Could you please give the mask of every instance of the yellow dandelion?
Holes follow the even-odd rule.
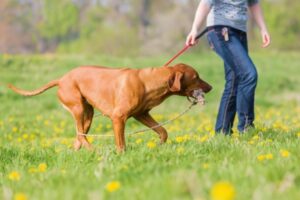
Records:
[[[211,124],[206,126],[205,126],[204,130],[205,128],[205,131],[210,132],[214,129],[213,128]]]
[[[27,200],[28,199],[26,195],[23,193],[18,193],[14,195],[14,200]]]
[[[286,125],[282,125],[281,129],[285,132],[289,132],[290,130],[288,126]]]
[[[184,141],[184,138],[180,136],[177,136],[175,139],[177,143],[180,143]]]
[[[20,143],[24,140],[20,137],[18,137],[17,140],[18,143]]]
[[[156,120],[159,121],[163,120],[164,116],[160,114],[156,114],[154,115],[153,115]]]
[[[50,124],[49,121],[50,120],[45,120],[44,123],[45,126],[48,126]]]
[[[256,135],[252,137],[252,140],[259,140],[260,139],[258,135]]]
[[[155,148],[156,147],[156,143],[150,141],[150,142],[147,143],[147,147],[150,149]]]
[[[300,138],[300,132],[298,133],[297,134],[298,138]]]
[[[117,191],[120,187],[121,185],[119,181],[113,181],[106,184],[106,189],[108,192],[112,192]]]
[[[201,143],[207,141],[209,139],[208,135],[206,135],[204,136],[199,138],[199,140]]]
[[[95,142],[94,141],[94,138],[92,137],[88,137],[88,141],[91,143]]]
[[[42,140],[44,141],[41,142],[41,146],[44,148],[47,148],[51,146],[51,141]]]
[[[186,141],[190,140],[191,139],[191,135],[186,134],[183,136],[183,140]]]
[[[290,152],[286,150],[281,150],[280,152],[281,156],[285,158],[290,156]]]
[[[267,128],[266,127],[262,127],[261,130],[262,132],[266,132],[267,130]]]
[[[18,128],[17,127],[13,127],[12,129],[12,133],[13,131],[14,133],[18,131]]]
[[[274,141],[271,139],[266,139],[267,144],[268,143],[272,143]]]
[[[37,168],[39,172],[43,173],[44,172],[47,170],[47,164],[45,163],[41,163],[37,166],[39,167]]]
[[[144,141],[140,138],[139,138],[137,139],[136,139],[135,143],[138,144],[142,143]]]
[[[270,154],[266,154],[265,156],[267,160],[272,160],[273,158],[273,154],[269,153]]]
[[[228,182],[223,181],[215,183],[211,189],[210,193],[211,197],[212,200],[231,200],[235,199],[236,193],[234,186],[230,183]]]
[[[249,142],[248,140],[248,144],[252,145],[256,143],[255,142],[254,140],[250,140]]]
[[[209,168],[209,164],[207,163],[203,163],[202,166],[203,169],[208,169]]]
[[[29,138],[29,135],[26,133],[25,132],[22,136],[24,140],[25,138],[25,140]]]
[[[13,181],[19,181],[21,177],[20,173],[16,171],[13,171],[9,173],[8,178]]]
[[[257,155],[257,160],[262,161],[266,159],[266,156],[264,155],[259,155],[258,157]]]
[[[210,137],[214,137],[216,135],[215,130],[211,130],[209,133]]]

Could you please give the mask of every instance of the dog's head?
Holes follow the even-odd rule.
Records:
[[[203,98],[203,92],[208,93],[212,88],[212,86],[200,78],[199,75],[195,69],[188,65],[184,64],[176,64],[175,66],[171,67],[170,68],[172,72],[168,82],[169,88],[170,91],[182,96],[193,97],[202,102],[201,98]]]

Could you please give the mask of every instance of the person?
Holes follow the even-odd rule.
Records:
[[[198,6],[193,23],[192,28],[186,39],[186,45],[194,45],[197,43],[196,36],[206,17],[206,24],[208,31],[206,36],[211,47],[224,61],[225,81],[225,86],[221,100],[214,130],[218,133],[231,134],[236,113],[239,120],[237,129],[241,133],[247,131],[249,127],[254,127],[254,103],[255,91],[257,83],[257,70],[248,53],[247,34],[247,27],[248,9],[252,15],[260,30],[263,44],[262,47],[267,47],[270,43],[270,37],[264,19],[259,0],[201,0]]]

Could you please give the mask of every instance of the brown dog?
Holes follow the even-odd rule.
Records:
[[[129,117],[133,117],[148,127],[152,127],[158,124],[151,116],[149,112],[152,108],[160,104],[168,97],[172,95],[177,95],[200,98],[196,91],[209,92],[212,88],[209,84],[199,78],[198,73],[190,66],[183,64],[178,64],[173,67],[166,67],[139,69],[131,69],[127,68],[119,69],[91,66],[83,66],[74,69],[59,79],[50,82],[39,89],[32,91],[25,91],[17,88],[11,85],[8,86],[17,93],[26,96],[32,96],[37,95],[54,86],[58,86],[58,97],[62,104],[72,115],[75,120],[77,136],[73,147],[78,151],[82,145],[87,148],[91,148],[90,144],[87,140],[85,134],[87,134],[91,125],[95,107],[112,120],[116,145],[119,152],[125,149],[125,141],[124,130],[126,121]],[[161,143],[165,142],[168,136],[166,131],[163,127],[153,128],[160,136]]]

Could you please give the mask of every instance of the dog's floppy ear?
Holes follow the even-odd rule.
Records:
[[[177,92],[181,90],[181,80],[183,76],[183,73],[182,72],[178,72],[178,71],[174,73],[171,77],[168,82],[169,88],[171,92]]]

